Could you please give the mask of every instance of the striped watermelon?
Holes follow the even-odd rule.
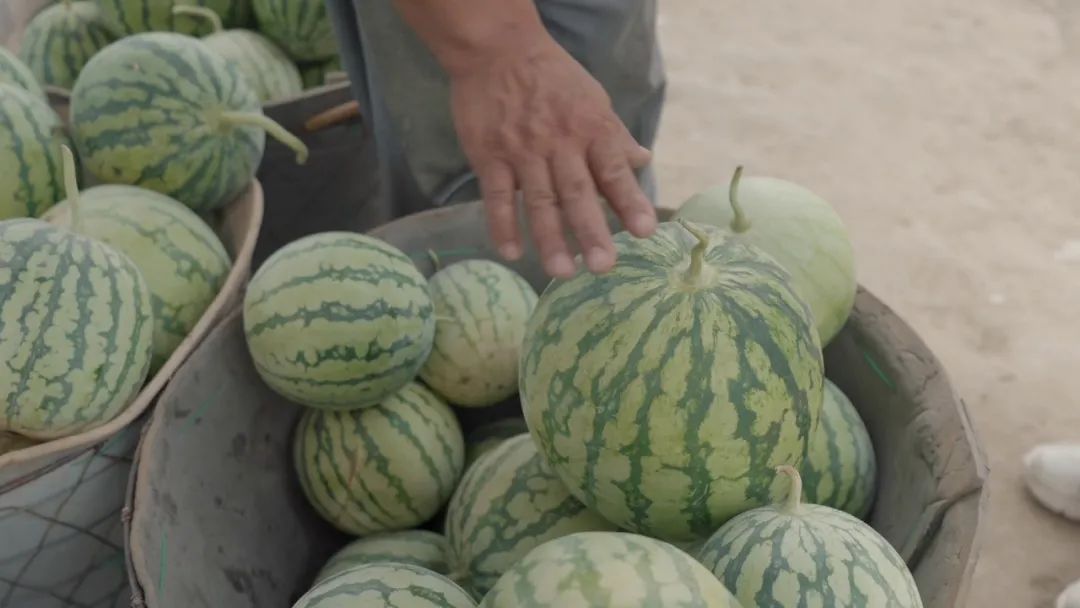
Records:
[[[383,241],[364,235],[347,232],[327,232],[304,237],[283,247],[266,261],[251,280],[244,302],[244,320],[248,346],[258,372],[270,387],[286,397],[304,405],[330,409],[351,409],[377,404],[412,380],[429,354],[435,328],[432,305],[426,281],[406,255]]]
[[[435,395],[418,383],[412,383],[374,407],[340,412],[308,409],[299,423],[294,440],[294,459],[304,493],[319,514],[341,530],[359,536],[411,528],[431,519],[451,496],[462,473],[464,457],[464,442],[461,429],[451,409]]]
[[[750,510],[729,521],[710,538],[700,555],[700,560],[748,606],[817,606],[823,608],[921,608],[922,604],[913,577],[893,547],[871,527],[847,513],[825,506],[801,504],[799,474],[793,467],[785,465],[778,468],[792,479],[788,497],[784,503]]]
[[[675,218],[718,226],[761,248],[791,273],[795,288],[807,302],[814,316],[822,344],[828,344],[844,325],[852,309],[856,292],[856,282],[853,248],[841,219],[827,201],[802,186],[783,180],[765,177],[749,177],[741,180],[742,167],[738,167],[729,187],[710,189],[687,200],[675,214]]]
[[[296,150],[300,162],[306,161],[307,149],[301,142],[263,114],[257,96],[235,67],[196,39],[178,34],[157,32],[129,36],[103,49],[86,64],[72,91],[71,109],[74,137],[86,167],[102,182],[136,185],[167,194],[198,212],[216,209],[236,198],[248,187],[261,160],[267,132]]]
[[[547,542],[534,549],[507,571],[479,606],[484,608],[743,608],[723,585],[691,557],[673,546],[658,540],[626,532],[580,532]]]
[[[153,322],[149,291],[139,270],[129,258],[105,244],[77,233],[79,222],[75,221],[75,232],[35,219],[15,219],[0,222],[0,325],[0,387],[0,431],[14,432],[35,439],[51,439],[74,434],[106,423],[124,409],[140,388],[149,369]],[[66,180],[72,200],[77,196],[72,153],[64,146]]]
[[[826,380],[823,408],[818,428],[812,437],[807,455],[800,468],[806,502],[828,506],[845,511],[859,518],[866,518],[873,501],[876,482],[876,459],[874,449],[866,427],[850,400],[831,382]]]
[[[448,573],[448,560],[449,546],[445,537],[432,531],[417,529],[377,534],[356,540],[348,544],[332,556],[316,576],[316,584],[340,573],[362,565],[391,562],[410,564],[424,568],[440,574]]]
[[[610,272],[598,276],[583,270],[571,279],[551,282],[530,321],[523,350],[520,384],[524,413],[542,454],[578,499],[623,528],[675,542],[704,538],[736,513],[768,502],[776,464],[801,461],[821,409],[824,361],[806,303],[796,294],[785,271],[761,252],[707,226],[666,222],[648,239],[636,239],[624,231],[615,237],[619,261]]]
[[[328,12],[323,0],[252,0],[258,28],[283,48],[295,61],[315,61],[331,59],[338,54],[337,43]]]
[[[466,469],[482,455],[495,448],[508,439],[529,431],[523,418],[514,417],[500,420],[480,426],[466,435]]]
[[[210,33],[210,26],[206,21],[187,15],[173,15],[172,7],[177,4],[199,5],[208,8],[221,17],[226,27],[244,27],[250,25],[252,14],[250,0],[94,0],[99,6],[110,30],[117,36],[122,36],[153,31],[170,31],[184,34],[199,35]]]
[[[341,72],[343,69],[340,57],[336,55],[328,60],[309,62],[304,62],[298,65],[300,72],[304,88],[309,89],[324,86],[329,75],[336,72]]]
[[[0,168],[0,220],[22,217],[37,217],[63,197],[63,173],[60,146],[68,143],[61,121],[46,102],[27,91],[8,84],[0,84]]]
[[[98,6],[89,0],[64,0],[46,8],[32,18],[26,28],[19,52],[22,59],[41,83],[67,89],[71,88],[83,67],[92,56],[113,41],[113,37],[106,28]]]
[[[134,260],[149,285],[155,323],[151,374],[155,373],[192,329],[223,285],[231,266],[229,255],[211,227],[184,205],[162,194],[133,186],[100,185],[81,192],[79,207],[82,223],[81,233],[104,242]],[[43,219],[62,226],[71,225],[71,207],[66,201],[57,205],[44,215]]]
[[[428,280],[437,320],[433,350],[418,374],[426,384],[453,404],[465,407],[483,407],[493,405],[517,393],[517,371],[521,344],[528,319],[536,305],[538,295],[521,276],[501,264],[486,260],[465,260],[439,270]]]
[[[233,63],[254,89],[261,102],[268,102],[298,95],[304,90],[299,70],[280,48],[268,39],[254,31],[242,29],[225,30],[219,17],[212,10],[201,7],[178,5],[172,10],[178,14],[188,14],[209,20],[214,32],[203,38],[203,42],[216,53]]]
[[[46,95],[30,69],[13,53],[0,45],[0,85],[12,85],[28,92],[38,99],[47,100]]]
[[[530,436],[525,434],[509,439],[482,457],[468,470],[450,501],[446,517],[446,535],[451,548],[453,578],[478,597],[486,594],[502,574],[534,548],[544,542],[576,532],[595,530],[616,530],[615,526],[593,513],[571,496],[563,484],[544,464]]]
[[[341,573],[320,582],[293,604],[293,608],[475,608],[475,604],[465,591],[448,579],[434,572],[412,564],[393,563],[364,565]]]

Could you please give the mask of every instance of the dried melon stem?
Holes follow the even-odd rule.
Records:
[[[63,168],[63,174],[65,189],[65,194],[69,205],[70,221],[70,228],[73,232],[80,233],[83,228],[80,208],[79,189],[77,181],[77,170],[74,155],[71,149],[66,145],[61,145]]]
[[[699,283],[702,276],[703,262],[705,254],[710,242],[709,235],[699,227],[683,219],[678,220],[683,227],[685,229],[699,241],[691,251],[690,265],[684,276],[688,284],[695,285]]]
[[[739,233],[745,232],[751,227],[751,223],[744,210],[741,206],[738,200],[738,190],[743,170],[741,165],[736,168],[729,187],[729,202],[735,215],[731,222],[730,227],[734,232]]]
[[[789,478],[791,482],[788,495],[782,506],[782,510],[789,513],[795,513],[801,508],[802,486],[801,476],[796,468],[790,465],[781,465],[775,468],[778,473],[785,475]]]
[[[237,126],[252,126],[260,128],[275,139],[296,152],[296,160],[298,164],[304,164],[307,160],[310,151],[302,141],[279,124],[261,112],[245,112],[227,111],[220,114],[221,123]]]
[[[183,5],[174,5],[171,13],[175,16],[188,16],[203,19],[209,22],[214,33],[216,33],[224,31],[224,25],[219,15],[211,9],[199,6]]]

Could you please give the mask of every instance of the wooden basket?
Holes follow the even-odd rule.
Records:
[[[182,606],[251,606],[287,608],[310,585],[313,574],[344,540],[319,518],[307,504],[296,481],[290,455],[291,432],[302,409],[278,396],[260,380],[247,353],[240,310],[236,310],[187,362],[165,393],[144,432],[130,488],[131,527],[127,539],[129,566],[136,598],[151,608]],[[978,527],[986,496],[984,485],[987,470],[962,401],[954,394],[944,369],[911,328],[869,292],[860,289],[851,319],[826,352],[827,372],[859,409],[873,437],[879,464],[879,491],[870,521],[895,546],[911,566],[927,608],[962,607],[978,552]],[[421,213],[396,221],[371,232],[409,253],[426,276],[434,272],[426,252],[435,249],[446,264],[461,258],[499,259],[488,243],[482,205],[473,203]],[[511,266],[539,289],[547,283],[534,250]]]

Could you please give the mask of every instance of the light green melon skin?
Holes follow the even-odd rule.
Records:
[[[102,241],[128,256],[140,269],[150,289],[155,321],[151,375],[160,368],[189,333],[221,289],[231,268],[231,260],[222,243],[210,226],[183,204],[162,194],[133,186],[102,185],[90,188],[80,194],[81,233]],[[71,227],[70,204],[65,200],[53,207],[42,218],[57,225]]]
[[[483,596],[507,570],[534,548],[550,540],[581,531],[615,531],[616,527],[588,509],[570,494],[563,484],[544,464],[530,436],[523,434],[507,440],[480,458],[465,474],[447,509],[446,533],[451,549],[452,571],[459,575],[454,578],[477,596]]]
[[[64,196],[61,154],[61,145],[70,145],[59,118],[46,102],[27,91],[9,84],[0,85],[0,165],[3,169],[0,173],[0,220],[25,217],[38,217]]]
[[[79,73],[91,57],[115,39],[106,27],[98,6],[89,0],[79,0],[69,3],[60,2],[46,8],[32,18],[26,28],[19,52],[20,57],[31,70],[40,83],[67,89],[72,87]]]
[[[153,31],[173,32],[191,35],[203,35],[211,33],[212,27],[205,19],[188,15],[173,15],[172,8],[174,4],[185,4],[205,7],[214,11],[222,20],[224,27],[233,28],[249,26],[252,21],[252,10],[250,0],[188,0],[180,1],[156,0],[94,0],[100,8],[105,22],[112,33],[117,36],[124,36]]]
[[[316,576],[314,584],[351,569],[364,565],[389,562],[411,564],[445,575],[449,572],[449,544],[445,537],[437,533],[426,530],[407,530],[373,535],[353,541],[341,549],[331,557]]]
[[[699,554],[700,562],[707,567],[747,606],[814,606],[822,608],[922,608],[922,603],[914,579],[902,559],[892,546],[871,527],[847,513],[827,507],[803,504],[794,515],[779,506],[768,506],[743,513],[718,529]]]
[[[426,384],[453,404],[463,407],[484,407],[496,404],[516,394],[518,390],[518,362],[526,324],[537,303],[537,294],[521,276],[501,264],[486,260],[468,260],[453,264],[437,272],[428,280],[437,321],[432,351],[418,374]]]
[[[207,46],[229,61],[234,63],[263,103],[286,99],[302,93],[303,83],[299,69],[280,48],[264,36],[249,30],[228,30],[212,34],[202,40]]]
[[[34,439],[52,439],[76,434],[108,423],[126,407],[140,390],[149,368],[153,329],[153,320],[149,289],[138,268],[128,257],[102,243],[36,219],[17,219],[0,222],[0,317],[0,380],[0,429]]]
[[[478,427],[466,436],[466,470],[479,459],[479,457],[502,444],[506,440],[529,431],[524,418],[515,417],[503,419]]]
[[[374,407],[342,412],[308,409],[300,421],[294,437],[294,462],[305,496],[320,515],[340,530],[358,536],[410,529],[432,518],[451,496],[462,474],[464,466],[464,441],[459,424],[451,409],[435,395],[418,383],[412,383]]]
[[[322,0],[252,0],[254,12],[258,23],[258,29],[284,49],[291,58],[297,61],[313,61],[328,60],[338,55],[337,40],[325,5]]]
[[[876,481],[876,458],[874,448],[865,425],[850,400],[830,381],[826,380],[824,402],[818,429],[811,438],[807,456],[800,468],[803,484],[803,495],[806,502],[828,506],[845,511],[861,519],[867,516],[874,500]]]
[[[703,539],[738,512],[770,503],[777,465],[801,461],[820,413],[823,391],[823,359],[808,309],[791,286],[788,274],[762,252],[725,236],[721,231],[698,225],[712,238],[703,263],[705,280],[696,288],[687,287],[684,278],[695,239],[679,223],[662,223],[651,239],[637,239],[624,232],[614,237],[619,258],[614,270],[599,276],[586,273],[548,285],[530,322],[522,357],[520,385],[524,415],[546,461],[577,498],[624,529],[675,542]]]
[[[101,183],[135,185],[166,194],[200,213],[220,208],[236,199],[249,187],[263,154],[266,136],[263,128],[222,122],[222,111],[256,115],[262,112],[258,97],[235,66],[216,54],[198,39],[173,33],[155,32],[127,36],[95,54],[82,70],[72,91],[70,110],[73,136],[85,168]]]
[[[844,224],[828,202],[804,187],[781,179],[755,176],[742,178],[738,187],[738,200],[751,224],[750,229],[739,235],[769,254],[791,273],[796,289],[810,306],[823,345],[827,345],[843,327],[853,308],[857,286],[853,247]],[[727,186],[707,190],[692,197],[677,210],[674,217],[717,226],[729,232],[734,216]]]
[[[726,588],[710,572],[688,555],[671,545],[648,537],[622,532],[581,532],[550,541],[534,549],[507,571],[479,605],[484,608],[743,608]]]
[[[381,240],[351,232],[329,232],[307,236],[281,248],[260,267],[248,286],[244,302],[244,323],[248,347],[259,374],[272,389],[295,402],[315,408],[345,410],[372,406],[389,397],[412,380],[430,353],[436,325],[427,282],[405,254]]]
[[[0,47],[0,85],[6,84],[11,85],[29,92],[34,97],[43,101],[47,101],[47,97],[30,68],[12,52],[4,47]]]
[[[385,563],[359,566],[343,572],[320,582],[293,604],[293,608],[477,608],[475,604],[465,591],[443,576],[415,565],[398,563],[390,564]]]

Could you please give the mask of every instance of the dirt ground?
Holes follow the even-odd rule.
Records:
[[[1049,607],[1062,586],[1080,576],[1080,529],[1046,514],[1028,497],[1019,479],[1022,454],[1041,440],[1080,439],[1080,401],[1074,381],[1080,370],[1080,26],[1080,0],[916,0],[717,2],[710,0],[661,1],[661,31],[670,79],[669,98],[657,153],[662,204],[673,207],[704,186],[726,182],[736,163],[744,163],[748,173],[770,174],[800,182],[832,201],[848,225],[857,251],[860,280],[910,322],[942,360],[969,407],[990,460],[992,498],[984,527],[985,541],[969,605],[1008,608]]]

